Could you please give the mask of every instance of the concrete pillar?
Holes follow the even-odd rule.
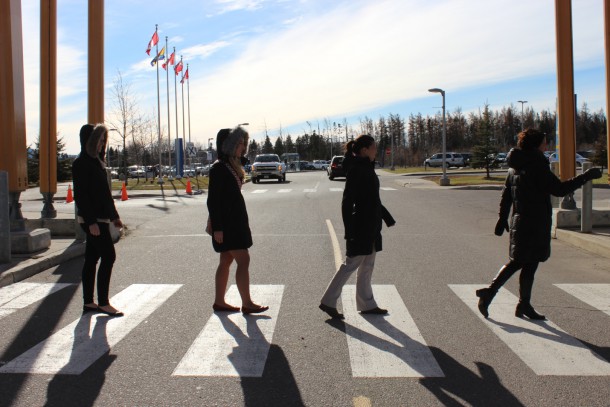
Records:
[[[58,215],[53,205],[53,197],[57,191],[57,141],[56,118],[57,50],[57,7],[56,0],[41,0],[40,25],[40,117],[40,152],[39,156],[40,186],[40,191],[43,197],[43,208],[41,214],[41,218],[54,218]]]
[[[104,123],[104,23],[104,0],[89,0],[88,7],[88,122],[92,124]]]
[[[8,177],[8,173],[5,171],[0,171],[0,264],[5,263],[9,263],[11,260],[11,243],[10,232],[9,209],[9,198]]]
[[[21,0],[1,0],[0,5],[0,47],[3,57],[0,66],[0,169],[8,172],[11,229],[24,229],[25,225],[21,211],[19,201],[20,193],[28,188],[27,173],[27,157],[24,85]]]
[[[575,164],[575,112],[573,66],[573,52],[571,6],[571,0],[555,0],[556,22],[557,77],[558,83],[558,115],[559,148],[560,176],[562,180],[567,180],[575,176],[576,171]],[[561,205],[562,209],[577,209],[572,194],[565,197]]]

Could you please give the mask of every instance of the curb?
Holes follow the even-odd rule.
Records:
[[[40,259],[29,259],[13,267],[1,275],[0,276],[0,288],[23,280],[50,268],[67,261],[84,255],[85,251],[85,242],[81,242],[70,246],[61,252],[54,253],[48,257]]]
[[[598,255],[603,257],[610,258],[610,239],[605,239],[594,234],[581,233],[576,231],[562,229],[556,228],[555,233],[556,239],[569,244],[578,248]]]

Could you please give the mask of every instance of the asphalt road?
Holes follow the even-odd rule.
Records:
[[[467,304],[476,298],[462,300],[457,293],[462,286],[487,284],[507,258],[508,238],[493,235],[500,192],[403,187],[397,182],[405,177],[381,175],[381,199],[397,220],[397,226],[383,230],[384,250],[378,254],[373,280],[374,285],[393,286],[398,296],[378,295],[379,306],[390,308],[390,316],[372,318],[355,315],[343,322],[331,321],[316,306],[335,269],[335,256],[329,225],[335,230],[341,253],[344,246],[340,208],[342,180],[329,181],[321,171],[289,175],[287,183],[266,182],[243,186],[255,245],[251,248],[251,284],[256,286],[259,302],[267,291],[281,286],[281,299],[265,297],[275,303],[273,317],[216,317],[212,312],[214,274],[218,258],[203,227],[207,217],[206,196],[134,199],[116,204],[130,232],[116,245],[117,255],[110,295],[122,295],[126,317],[112,320],[102,317],[81,318],[80,258],[30,278],[24,283],[61,283],[72,284],[0,316],[0,406],[176,405],[183,406],[428,406],[445,405],[610,406],[610,306],[593,306],[555,284],[598,284],[606,290],[610,282],[610,261],[554,240],[552,259],[541,265],[535,282],[533,303],[552,323],[521,321],[510,315],[515,302],[498,300],[490,309],[492,321],[483,321]],[[215,374],[174,375],[196,342],[200,345],[190,363],[201,367],[211,360],[236,368],[234,376],[218,367]],[[48,365],[61,364],[56,373],[7,373],[26,353],[31,360],[48,359]],[[149,301],[141,287],[160,287],[165,297]],[[516,277],[506,285],[506,295],[519,295]],[[421,373],[434,364],[442,371],[437,377]],[[0,311],[7,306],[8,293],[0,291]],[[592,358],[585,373],[575,365]],[[415,373],[384,377],[410,367]],[[398,355],[392,366],[380,358]],[[57,361],[59,353],[70,359],[65,365]],[[243,373],[259,365],[262,373]],[[54,349],[47,339],[52,336],[58,339]],[[571,351],[580,351],[574,363]]]

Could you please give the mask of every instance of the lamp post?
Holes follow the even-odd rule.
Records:
[[[445,105],[445,91],[439,88],[433,88],[428,91],[432,93],[440,93],[442,96],[442,118],[443,122],[442,137],[442,154],[443,158],[442,163],[442,171],[443,173],[439,183],[441,187],[442,186],[450,186],[450,181],[446,173],[446,128]]]
[[[521,103],[522,113],[522,124],[521,129],[523,132],[524,128],[524,119],[525,121],[524,114],[524,104],[528,102],[529,101],[525,101],[519,100],[518,103]]]

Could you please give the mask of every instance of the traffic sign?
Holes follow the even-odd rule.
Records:
[[[186,149],[186,154],[190,157],[195,157],[197,154],[197,150],[193,143],[185,143],[187,144]]]

